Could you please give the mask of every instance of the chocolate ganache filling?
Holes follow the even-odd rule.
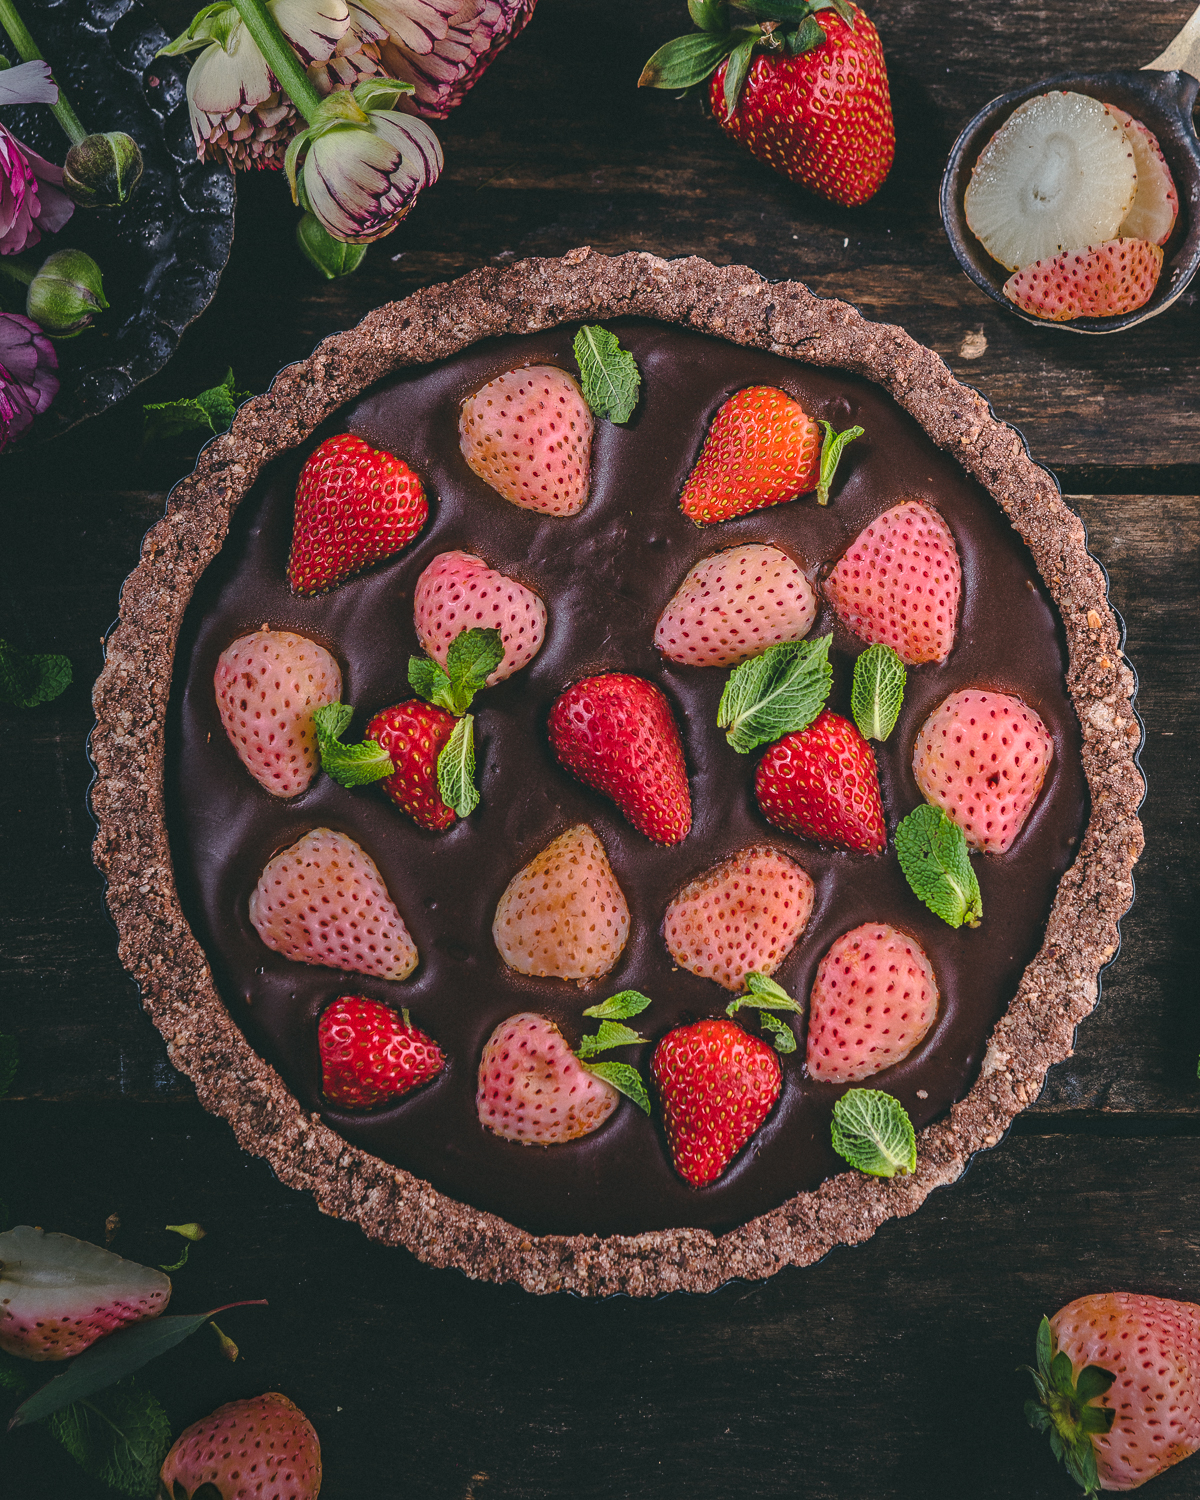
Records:
[[[639,362],[644,386],[628,426],[596,422],[589,501],[576,517],[549,517],[508,504],[469,470],[458,445],[461,402],[498,373],[530,363],[574,368],[571,324],[538,335],[480,342],[458,356],[387,379],[263,473],[192,599],[180,638],[169,721],[168,821],[181,897],[232,1016],[301,1102],[352,1143],[532,1233],[630,1234],[681,1225],[722,1231],[772,1208],[845,1167],[830,1145],[831,1107],[845,1087],[812,1082],[804,1072],[804,1047],[783,1058],[784,1089],[764,1125],[720,1180],[697,1191],[673,1171],[658,1111],[649,1120],[627,1100],[596,1133],[549,1149],[510,1143],[484,1130],[475,1111],[477,1068],[486,1038],[508,1015],[531,1010],[554,1020],[572,1046],[596,1026],[581,1011],[622,988],[638,988],[654,1000],[635,1024],[650,1040],[620,1053],[648,1078],[652,1043],[673,1026],[724,1012],[728,991],[674,966],[659,930],[668,902],[691,879],[743,847],[768,843],[799,862],[816,883],[810,923],[774,978],[805,1003],[819,962],[835,938],[865,921],[888,921],[917,939],[931,959],[941,995],[936,1023],[910,1056],[864,1082],[896,1095],[918,1128],[944,1114],[976,1079],[988,1038],[1040,944],[1057,884],[1073,860],[1088,812],[1077,719],[1065,685],[1065,634],[1027,549],[997,505],[878,386],[668,326],[623,319],[609,325]],[[908,496],[932,503],[953,530],[963,565],[963,596],[956,642],[946,662],[911,668],[897,728],[875,751],[889,832],[921,799],[910,768],[915,737],[926,717],[950,692],[973,686],[1013,693],[1038,712],[1055,744],[1046,782],[1025,827],[1004,856],[973,856],[984,902],[982,927],[951,929],[923,906],[902,877],[891,842],[882,857],[826,850],[769,826],[753,801],[754,754],[735,753],[715,721],[728,670],[676,666],[653,646],[654,624],[689,568],[717,550],[747,542],[775,544],[800,562],[815,586],[872,519]],[[374,786],[348,791],[322,774],[295,800],[275,800],[242,767],[220,724],[212,684],[218,655],[234,639],[265,624],[315,638],[341,662],[355,740],[375,711],[409,697],[407,659],[419,650],[413,622],[413,586],[428,562],[450,548],[470,552],[539,593],[550,611],[546,640],[530,666],[475,699],[481,806],[442,834],[419,829]],[[415,974],[399,984],[292,962],[265,947],[249,922],[248,899],[270,857],[319,825],[346,832],[374,858],[421,954]],[[612,670],[644,676],[665,692],[682,732],[695,817],[687,839],[665,848],[633,830],[610,801],[576,781],[551,754],[545,726],[552,702],[573,680]],[[408,549],[317,598],[293,597],[285,580],[295,486],[305,458],[321,440],[344,430],[401,457],[421,475],[430,496],[430,522]],[[678,496],[715,412],[732,393],[753,384],[777,385],[838,429],[857,422],[866,434],[846,448],[828,507],[809,496],[700,529],[680,514]],[[519,976],[503,964],[490,934],[497,901],[513,874],[563,830],[582,821],[599,834],[631,911],[631,936],[612,973],[588,985]],[[324,1006],[341,994],[363,994],[409,1011],[449,1058],[442,1075],[392,1104],[364,1114],[330,1106],[321,1095],[316,1026]],[[833,632],[831,710],[848,716],[853,661],[864,648],[823,601],[811,636]]]

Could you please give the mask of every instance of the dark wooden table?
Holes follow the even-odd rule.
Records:
[[[949,8],[929,0],[874,0],[897,105],[898,164],[874,203],[853,212],[816,202],[743,154],[714,127],[699,101],[634,90],[645,56],[686,25],[680,0],[543,0],[531,26],[444,129],[446,176],[352,279],[320,285],[294,252],[285,185],[259,175],[240,180],[236,247],[215,301],[140,401],[192,393],[233,370],[251,390],[376,304],[481,264],[589,245],[745,262],[770,277],[794,277],[912,331],[1019,426],[1083,515],[1126,622],[1146,730],[1146,848],[1121,950],[1076,1047],[1005,1141],[909,1220],[889,1224],[866,1245],[759,1284],[649,1303],[533,1297],[431,1270],[327,1218],[237,1147],[174,1071],[119,962],[90,855],[86,747],[91,689],[121,583],[187,454],[139,449],[140,412],[131,402],[58,442],[0,458],[4,577],[0,634],[29,649],[67,652],[77,680],[56,704],[4,715],[0,813],[0,1028],[18,1035],[21,1064],[11,1096],[0,1103],[0,1191],[10,1217],[100,1240],[110,1213],[122,1220],[113,1247],[139,1260],[175,1259],[164,1224],[200,1219],[209,1232],[175,1282],[180,1312],[261,1295],[271,1306],[227,1315],[245,1358],[230,1367],[200,1338],[146,1372],[178,1428],[227,1399],[278,1387],[305,1408],[322,1436],[328,1500],[559,1500],[565,1496],[659,1500],[1068,1497],[1074,1490],[1021,1415],[1037,1318],[1083,1292],[1119,1287],[1200,1298],[1200,1005],[1196,868],[1200,333],[1195,291],[1160,319],[1113,338],[1086,338],[1005,317],[958,272],[935,210],[940,168],[961,122],[1004,88],[1070,67],[1097,69],[1152,59],[1185,20],[1192,0],[1047,8],[1030,0]],[[9,1500],[99,1496],[62,1452],[37,1430],[0,1439],[0,1492]],[[1200,1493],[1200,1459],[1155,1482],[1158,1500]]]

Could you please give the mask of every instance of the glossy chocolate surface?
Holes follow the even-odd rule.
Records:
[[[589,503],[576,518],[545,518],[504,502],[469,470],[459,451],[456,422],[463,397],[507,368],[546,361],[574,371],[571,325],[528,337],[483,342],[445,363],[413,369],[383,383],[268,471],[238,512],[225,547],[201,581],[180,637],[170,723],[167,815],[181,897],[233,1016],[302,1102],[352,1142],[531,1232],[630,1233],[684,1224],[722,1230],[778,1205],[844,1167],[829,1145],[830,1110],[842,1088],[811,1083],[803,1071],[804,1045],[783,1060],[784,1089],[766,1124],[717,1184],[694,1191],[672,1171],[658,1112],[649,1120],[626,1100],[596,1134],[549,1150],[501,1141],[481,1128],[474,1109],[477,1063],[488,1034],[505,1017],[526,1009],[552,1017],[572,1044],[596,1026],[581,1010],[623,987],[643,989],[655,1002],[635,1023],[651,1041],[613,1055],[647,1069],[653,1041],[677,1023],[723,1012],[727,991],[672,966],[658,929],[668,901],[690,879],[742,847],[767,841],[791,854],[816,882],[814,914],[776,980],[804,1000],[820,959],[836,936],[867,920],[888,920],[918,938],[931,958],[942,995],[937,1023],[910,1057],[867,1082],[897,1095],[918,1127],[942,1115],[975,1081],[988,1037],[1040,943],[1055,889],[1076,851],[1088,810],[1077,720],[1066,689],[1064,632],[1024,545],[998,506],[875,385],[670,327],[622,320],[610,325],[640,362],[643,396],[627,428],[597,422]],[[1038,712],[1054,739],[1054,761],[1028,823],[1006,856],[974,858],[985,905],[982,927],[952,931],[911,895],[891,848],[880,858],[823,850],[766,825],[752,800],[753,756],[735,754],[714,722],[727,670],[676,667],[653,648],[654,622],[691,565],[719,549],[746,542],[773,542],[799,560],[814,583],[874,517],[908,495],[927,499],[945,516],[959,544],[964,584],[957,643],[945,664],[911,669],[899,725],[876,754],[889,830],[920,801],[909,763],[919,725],[948,693],[970,685],[1014,692]],[[529,668],[475,700],[482,806],[444,834],[421,831],[373,787],[347,791],[322,775],[293,802],[274,800],[241,766],[220,725],[211,685],[218,654],[233,639],[265,622],[320,639],[341,661],[355,739],[376,710],[408,697],[407,659],[417,648],[411,608],[415,579],[436,553],[466,549],[538,591],[550,610],[546,643]],[[346,831],[375,858],[422,955],[418,970],[401,985],[295,963],[266,949],[248,922],[248,898],[270,856],[321,824]],[[667,849],[635,832],[608,801],[575,781],[551,756],[544,728],[553,699],[574,679],[612,669],[648,677],[667,693],[682,732],[695,812],[690,837]],[[292,597],[285,576],[296,475],[316,442],[345,429],[406,459],[424,478],[431,497],[431,521],[407,551],[314,600]],[[732,392],[758,382],[780,386],[838,429],[858,421],[867,434],[847,448],[828,509],[810,497],[700,530],[680,515],[676,498],[715,411]],[[504,968],[489,933],[496,902],[511,876],[554,836],[581,820],[600,835],[632,911],[631,937],[613,973],[589,986],[521,977]],[[320,1094],[316,1020],[333,997],[352,992],[406,1007],[451,1058],[446,1071],[429,1086],[366,1116],[327,1107]],[[833,633],[833,710],[848,714],[852,663],[863,647],[823,604],[813,634]]]

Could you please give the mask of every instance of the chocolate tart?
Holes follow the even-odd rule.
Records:
[[[1075,1027],[1097,1002],[1100,969],[1115,956],[1142,841],[1134,674],[1121,656],[1121,627],[1080,523],[1017,433],[910,336],[793,283],[770,284],[746,268],[588,251],[479,272],[383,307],[281,373],[202,454],[143,543],[95,691],[95,851],[126,964],[175,1064],[194,1081],[200,1100],[289,1185],[311,1191],[322,1209],[436,1265],[539,1292],[657,1295],[812,1263],[840,1243],[857,1243],[961,1174],[972,1152],[992,1146],[1072,1047]],[[955,531],[965,570],[960,638],[945,668],[916,668],[898,730],[878,754],[889,826],[920,800],[905,760],[922,719],[948,691],[974,684],[1018,692],[1039,710],[1055,742],[1054,766],[1030,821],[1009,856],[979,861],[986,920],[976,933],[946,929],[908,893],[893,859],[833,854],[767,829],[753,809],[747,760],[728,750],[712,723],[724,673],[663,664],[651,645],[656,615],[694,560],[734,543],[778,540],[813,562],[830,561],[885,507],[908,493],[930,494]],[[631,984],[663,1001],[639,1019],[651,1035],[725,1005],[717,986],[672,969],[657,930],[669,896],[733,850],[766,841],[793,854],[818,884],[813,919],[777,978],[802,999],[831,939],[861,921],[897,919],[926,945],[943,989],[944,1011],[926,1042],[877,1082],[902,1099],[918,1127],[917,1172],[886,1181],[843,1170],[827,1144],[832,1088],[803,1079],[797,1052],[773,1116],[720,1183],[696,1192],[672,1174],[660,1127],[624,1105],[594,1137],[542,1151],[488,1137],[473,1116],[474,1073],[483,1039],[509,1013],[542,1010],[578,1041],[581,1007]],[[322,639],[348,668],[346,699],[371,711],[403,696],[414,578],[436,552],[456,547],[481,554],[546,597],[552,628],[539,658],[480,702],[483,807],[445,835],[423,834],[371,789],[351,794],[322,777],[300,798],[280,805],[251,783],[222,739],[210,688],[217,652],[262,620]],[[591,499],[578,518],[541,518],[507,505],[468,472],[456,445],[461,398],[506,368],[542,361],[570,367],[570,338],[580,321],[604,321],[640,359],[644,398],[628,428],[597,427]],[[399,986],[290,963],[256,944],[244,903],[268,857],[310,828],[328,823],[352,835],[376,858],[422,953],[416,976]],[[557,768],[544,741],[545,710],[566,683],[598,670],[631,670],[661,683],[683,727],[697,823],[685,842],[665,851],[629,829],[610,805]],[[822,417],[867,427],[826,511],[800,501],[699,532],[679,516],[675,499],[709,420],[727,394],[753,383],[781,384]],[[314,601],[290,597],[283,575],[296,474],[318,440],[346,429],[401,455],[424,475],[435,499],[430,524],[407,551]],[[561,981],[523,980],[505,970],[490,940],[490,915],[509,876],[569,823],[586,820],[599,832],[633,911],[634,935],[614,972],[583,992]],[[452,1059],[444,1075],[391,1108],[356,1117],[321,1100],[315,1056],[315,1022],[324,1003],[349,990],[412,1006]],[[825,609],[818,621],[848,662],[860,646]],[[831,706],[845,712],[849,673],[839,668]]]

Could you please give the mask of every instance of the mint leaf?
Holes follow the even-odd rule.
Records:
[[[854,1168],[868,1175],[890,1178],[898,1173],[909,1174],[916,1169],[915,1132],[906,1111],[897,1099],[885,1092],[869,1089],[851,1088],[837,1101],[833,1108],[832,1143],[835,1150]]]
[[[622,349],[615,335],[599,325],[584,325],[578,332],[572,345],[581,373],[584,398],[595,415],[621,425],[628,421],[637,403],[641,382],[640,372],[632,354]]]
[[[583,1065],[590,1071],[605,1081],[631,1100],[649,1116],[650,1110],[650,1102],[641,1076],[636,1069],[627,1064],[613,1062],[583,1063]]]
[[[891,647],[875,643],[859,656],[855,663],[851,699],[852,716],[864,738],[885,741],[894,727],[902,705],[907,674],[903,662]]]
[[[317,735],[319,753],[323,770],[342,786],[349,788],[367,784],[394,774],[396,767],[382,746],[372,739],[352,745],[344,745],[340,738],[351,721],[353,710],[348,704],[336,703],[323,706],[314,711],[313,717]]]
[[[597,1005],[584,1009],[583,1016],[601,1019],[621,1020],[640,1014],[652,1003],[651,998],[635,990],[624,990]]]
[[[72,669],[68,657],[56,654],[26,654],[0,638],[0,702],[6,706],[32,708],[59,696],[72,681]]]
[[[639,1033],[617,1022],[604,1020],[596,1034],[583,1037],[575,1055],[582,1060],[614,1047],[638,1044],[646,1040]]]
[[[231,426],[238,406],[253,393],[236,390],[233,372],[230,367],[224,380],[218,385],[201,392],[197,396],[169,402],[144,404],[144,436],[147,441],[166,441],[187,433],[205,429],[212,434],[222,433]]]
[[[451,685],[448,676],[438,665],[429,658],[410,656],[407,676],[409,683],[419,697],[437,706],[448,707],[447,700],[451,693]]]
[[[18,1068],[18,1059],[16,1038],[0,1032],[0,1098],[8,1093]]]
[[[716,69],[735,43],[733,33],[717,33],[701,31],[672,40],[657,50],[647,62],[638,80],[638,86],[685,90],[707,79]]]
[[[773,1014],[763,1011],[759,1018],[763,1030],[771,1035],[772,1044],[779,1053],[788,1054],[796,1051],[797,1043],[793,1029]]]
[[[409,681],[415,692],[427,701],[460,717],[466,713],[476,693],[486,685],[487,679],[503,660],[504,648],[500,633],[493,629],[473,628],[460,633],[447,650],[447,666],[445,671],[428,658],[410,657],[408,672]]]
[[[479,803],[480,797],[475,784],[475,758],[473,736],[473,716],[465,715],[455,726],[450,738],[439,753],[437,764],[438,789],[443,802],[461,818],[467,817]]]
[[[818,419],[825,432],[821,452],[817,500],[820,505],[828,504],[832,484],[845,446],[864,434],[865,429],[857,425],[835,434],[831,423]]]
[[[731,674],[719,703],[717,725],[727,730],[726,740],[741,754],[806,727],[819,714],[831,690],[832,670],[828,658],[831,635],[811,641],[787,642],[770,647],[766,652],[739,665]]]
[[[158,1474],[172,1442],[170,1422],[162,1406],[151,1392],[141,1389],[132,1377],[87,1400],[81,1400],[50,1417],[50,1432],[63,1445],[88,1476],[136,1500],[144,1500],[155,1493]]]
[[[803,1007],[767,975],[754,970],[745,977],[746,992],[729,1002],[725,1013],[731,1018],[741,1007],[752,1007],[760,1012],[759,1018],[763,1031],[770,1035],[775,1049],[781,1053],[790,1053],[796,1050],[796,1039],[791,1026],[769,1012],[776,1010],[785,1010],[802,1013]]]
[[[939,808],[925,803],[905,817],[896,829],[895,846],[901,869],[914,893],[938,916],[952,927],[979,927],[982,914],[981,894],[976,876],[970,862],[964,832]]]

